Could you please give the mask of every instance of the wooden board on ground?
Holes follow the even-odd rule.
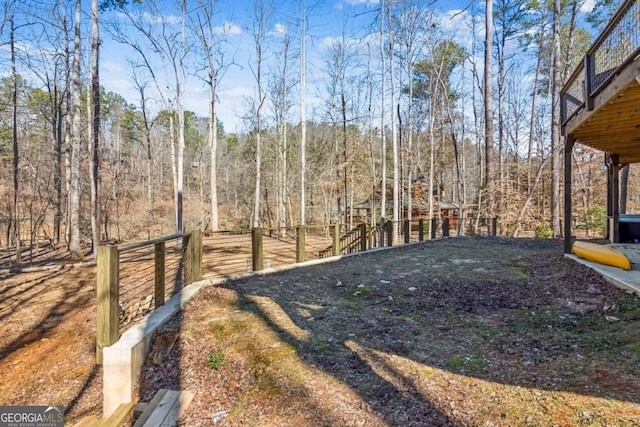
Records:
[[[586,260],[602,264],[617,267],[626,270],[631,270],[631,265],[629,260],[625,254],[621,251],[609,246],[593,243],[580,241],[576,241],[572,246],[572,250],[577,256]]]
[[[161,389],[156,393],[134,425],[134,427],[173,427],[177,425],[177,421],[190,404],[193,397],[193,393],[189,391],[180,391]]]

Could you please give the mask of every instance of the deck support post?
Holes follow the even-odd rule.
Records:
[[[571,232],[572,228],[572,154],[575,142],[575,138],[573,134],[570,134],[566,137],[564,153],[564,229],[564,253],[571,253],[572,236]]]
[[[607,156],[607,183],[608,213],[608,237],[611,243],[618,243],[620,239],[619,234],[620,197],[619,180],[619,156],[615,153]]]

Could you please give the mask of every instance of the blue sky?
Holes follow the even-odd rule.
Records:
[[[219,97],[218,114],[228,132],[239,132],[245,130],[241,117],[247,113],[247,100],[255,94],[255,81],[251,68],[255,66],[253,41],[251,31],[253,0],[216,0],[216,24],[228,32],[228,44],[225,57],[234,61],[220,82],[218,93]],[[313,118],[313,100],[323,84],[321,80],[327,46],[329,41],[342,35],[355,40],[364,36],[368,28],[372,28],[375,12],[379,5],[379,0],[305,0],[308,16],[307,57],[307,90],[311,105],[307,107],[309,120]],[[103,30],[102,37],[104,41],[101,53],[101,83],[107,90],[118,93],[134,105],[139,103],[131,82],[131,62],[139,62],[137,56],[132,50],[109,39],[108,34]],[[484,2],[467,0],[439,0],[431,7],[443,31],[463,44],[469,43],[473,35],[468,23],[473,12],[479,21],[484,10]],[[283,32],[290,31],[292,36],[292,53],[297,54],[299,43],[299,30],[296,26],[299,18],[299,0],[276,1],[276,11],[272,14],[270,38],[276,46]],[[207,115],[208,92],[201,80],[189,75],[186,82],[185,108],[203,116]],[[267,54],[266,71],[274,69],[274,54]],[[290,67],[297,81],[298,60],[293,58]],[[179,12],[170,7],[163,9],[163,14],[179,16]],[[103,20],[119,19],[112,11]],[[594,0],[586,0],[584,9],[591,8]],[[157,0],[166,5],[174,5],[174,1]],[[162,68],[158,61],[156,72],[161,75]],[[155,106],[157,110],[163,107],[158,100]],[[293,107],[291,121],[296,120]],[[195,66],[205,64],[202,59],[200,64],[190,64]],[[476,31],[483,31],[481,24]]]
[[[217,0],[217,24],[229,30],[227,59],[233,58],[235,65],[231,66],[220,82],[218,114],[229,132],[244,131],[240,117],[247,111],[247,99],[254,95],[255,81],[251,69],[254,65],[254,48],[250,32],[253,1]],[[305,0],[308,13],[307,60],[307,71],[308,91],[310,100],[318,89],[314,88],[315,76],[321,74],[324,60],[323,56],[327,41],[340,36],[344,32],[346,37],[361,37],[372,24],[379,2],[369,0]],[[101,84],[109,91],[118,93],[134,104],[138,104],[138,98],[132,84],[130,63],[139,61],[132,50],[109,39],[108,33],[104,29],[102,33],[103,42],[101,54]],[[299,29],[295,28],[299,15],[299,0],[289,0],[285,2],[278,2],[271,23],[273,37],[288,29],[292,32],[292,50],[298,51]],[[204,117],[207,113],[207,89],[196,77],[187,77],[185,107]],[[462,14],[452,19],[447,14],[452,14],[469,4],[467,0],[438,0],[434,7],[445,29],[460,29],[459,24],[463,19]],[[290,65],[293,70],[298,70],[298,62],[295,58]],[[114,19],[114,12],[108,12],[104,20]],[[173,13],[166,9],[167,16]],[[273,65],[267,65],[268,70]]]

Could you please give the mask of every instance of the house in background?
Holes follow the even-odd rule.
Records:
[[[456,228],[460,212],[459,205],[447,199],[443,184],[435,184],[432,191],[433,197],[433,218],[441,221],[448,219],[451,228]],[[412,180],[411,197],[411,220],[425,219],[429,219],[429,186],[428,181],[424,176],[420,176]],[[352,207],[352,212],[354,221],[361,222],[368,222],[371,217],[371,213],[372,205],[371,198],[357,204]],[[387,210],[389,213],[392,208],[393,196],[393,183],[389,180],[386,186]],[[405,220],[409,218],[409,205],[408,200],[401,200],[400,220]],[[377,211],[380,207],[381,193],[378,185],[373,206]],[[387,219],[391,219],[391,215],[387,215]]]

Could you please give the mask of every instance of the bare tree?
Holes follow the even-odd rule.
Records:
[[[487,0],[485,14],[485,39],[484,68],[484,101],[485,123],[485,178],[483,184],[483,188],[486,194],[487,216],[491,219],[495,214],[494,210],[495,206],[493,191],[494,186],[493,155],[494,146],[493,93],[493,86],[492,82],[493,70],[493,52],[493,0]]]
[[[81,130],[81,63],[80,59],[81,45],[81,0],[76,0],[75,7],[74,34],[74,45],[72,73],[72,93],[70,110],[71,122],[71,130],[70,134],[71,142],[71,146],[69,176],[69,208],[68,212],[69,218],[68,226],[69,234],[69,248],[72,259],[81,259],[83,256],[80,244],[80,153],[82,139]]]
[[[430,25],[434,25],[432,16],[430,11],[420,6],[418,1],[412,0],[402,2],[403,8],[396,17],[395,24],[398,39],[401,49],[399,61],[406,74],[405,81],[407,95],[406,116],[406,133],[407,137],[406,160],[407,191],[406,202],[408,215],[407,219],[412,220],[412,184],[416,163],[414,159],[414,148],[413,144],[415,131],[414,126],[414,68],[417,61],[424,52],[426,33]]]
[[[306,120],[306,27],[307,23],[306,14],[307,14],[305,0],[300,0],[301,19],[300,28],[301,33],[300,38],[300,124],[301,128],[300,139],[300,156],[301,160],[300,169],[300,224],[304,225],[306,222],[306,131],[307,127]]]
[[[553,29],[552,44],[553,48],[551,66],[552,73],[551,78],[552,112],[551,143],[552,169],[551,213],[551,226],[555,238],[561,236],[560,211],[560,198],[561,200],[560,185],[561,152],[560,148],[560,93],[562,85],[561,79],[560,56],[561,52],[560,47],[560,28],[561,4],[560,0],[554,0],[553,7]]]
[[[92,249],[94,257],[97,255],[97,247],[100,242],[100,186],[101,178],[100,155],[100,125],[101,121],[100,112],[100,103],[101,99],[99,73],[99,51],[100,41],[98,7],[98,0],[92,0],[91,13],[91,35],[92,39],[91,48],[91,102],[88,104],[90,125],[89,150],[92,165],[90,169],[91,224],[92,236]]]
[[[218,169],[218,120],[216,110],[218,85],[229,65],[225,63],[225,59],[222,46],[226,41],[226,36],[229,29],[227,24],[223,24],[222,29],[216,28],[214,20],[216,1],[210,1],[198,0],[199,7],[193,14],[192,26],[201,45],[206,61],[206,78],[204,79],[209,91],[208,142],[210,153],[210,170],[209,174],[210,196],[210,214],[208,228],[213,231],[219,230],[217,173]]]
[[[183,196],[185,133],[184,88],[186,83],[187,69],[186,59],[189,52],[186,36],[186,25],[187,5],[186,0],[179,0],[178,4],[181,14],[177,24],[175,17],[165,15],[157,2],[152,0],[142,3],[146,13],[138,13],[137,4],[131,5],[132,10],[120,4],[119,13],[126,18],[138,35],[142,35],[148,45],[144,44],[115,23],[108,28],[110,34],[116,41],[130,46],[139,56],[143,66],[147,69],[154,83],[156,89],[167,109],[171,113],[169,116],[174,192],[176,227],[177,232],[184,232],[183,217]],[[159,58],[165,70],[173,79],[162,80],[156,71],[157,67],[152,59],[155,54]],[[176,134],[174,112],[177,117],[177,139]],[[149,20],[148,16],[153,16],[154,20]]]
[[[260,194],[261,190],[262,146],[261,136],[262,128],[262,111],[266,98],[266,94],[263,86],[264,82],[263,70],[265,57],[266,41],[268,34],[272,8],[272,4],[264,0],[254,0],[252,32],[256,57],[255,58],[255,67],[251,67],[256,81],[257,89],[257,98],[255,102],[255,136],[256,140],[255,151],[256,174],[255,179],[255,187],[252,220],[252,227],[257,228],[260,224]]]
[[[286,205],[288,198],[288,135],[287,125],[288,111],[290,107],[289,90],[291,85],[289,73],[290,51],[291,36],[287,28],[282,30],[280,35],[282,39],[281,49],[277,54],[276,67],[271,84],[271,104],[273,108],[276,130],[276,223],[279,230],[279,235],[286,235],[287,217],[287,212]]]
[[[391,96],[391,122],[392,144],[393,181],[393,222],[396,223],[400,220],[399,210],[400,212],[399,184],[400,180],[399,163],[399,153],[397,125],[398,118],[397,113],[395,88],[396,90],[395,67],[394,55],[395,49],[395,36],[393,26],[391,23],[391,5],[389,1],[385,0],[384,5],[387,14],[388,28],[389,68],[389,73]]]
[[[15,15],[15,3],[12,2],[8,16],[10,27],[11,74],[12,133],[13,155],[13,204],[14,240],[16,255],[16,264],[20,264],[21,260],[20,212],[19,208],[20,192],[20,179],[19,175],[20,165],[20,149],[18,139],[18,76],[16,68]]]

